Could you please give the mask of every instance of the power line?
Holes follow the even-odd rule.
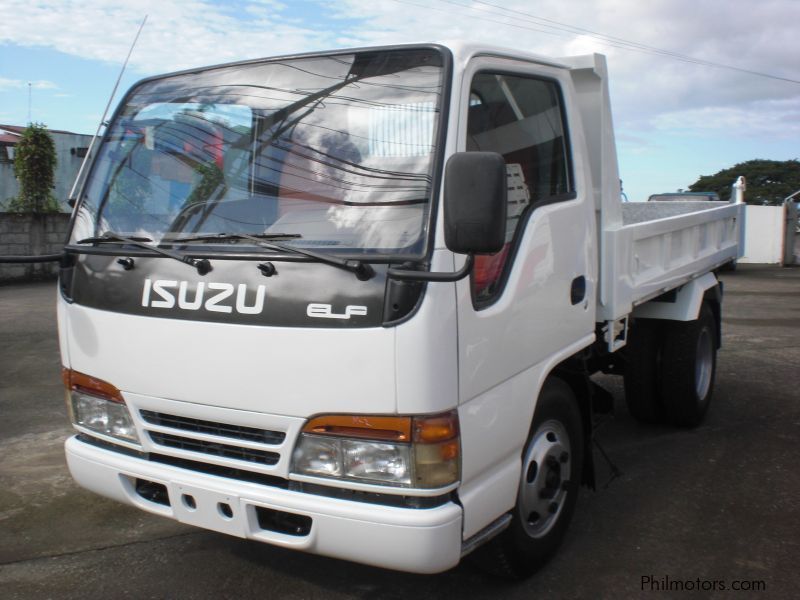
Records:
[[[516,23],[467,14],[461,14],[465,17],[539,33],[564,38],[576,35],[583,35],[593,38],[603,45],[630,51],[659,56],[697,65],[730,70],[752,75],[791,83],[800,84],[800,80],[793,79],[698,58],[640,43],[635,42],[555,21],[524,12],[499,6],[482,0],[474,0],[475,3],[481,4],[519,16],[526,17],[522,20],[539,26],[532,27]],[[466,9],[504,18],[511,18],[511,14],[507,15],[502,13],[473,6],[462,4],[453,0],[440,0]],[[452,11],[421,4],[405,0],[391,0],[397,3],[409,5],[425,9],[452,14]]]
[[[494,23],[529,31],[533,31],[556,37],[567,39],[571,39],[577,32],[572,30],[540,23],[535,23],[542,27],[546,27],[549,29],[544,29],[522,25],[506,21],[502,21],[464,14],[466,18],[478,19],[484,22]],[[395,2],[409,5],[431,10],[435,10],[450,15],[451,11],[426,5],[420,4],[406,0],[392,0]],[[452,0],[441,0],[441,1],[472,10],[475,10],[502,17],[506,17],[506,15],[499,14],[485,9],[481,9],[459,3]],[[602,45],[624,49],[631,49],[632,43],[625,44],[612,41],[600,41]],[[639,49],[640,52],[657,55],[662,55],[669,54],[668,51],[656,51],[643,49]],[[689,58],[678,58],[678,60],[695,64],[702,64],[701,60]],[[552,30],[560,30],[567,33],[560,33]]]
[[[671,51],[658,48],[641,43],[627,40],[592,30],[556,21],[517,10],[503,7],[481,0],[472,0],[476,3],[492,7],[510,13],[521,15],[527,17],[534,22],[541,24],[546,27],[552,26],[556,29],[560,29],[566,31],[577,34],[585,35],[607,41],[619,43],[626,46],[636,47],[660,54],[672,56],[694,62],[704,62],[706,61]],[[492,14],[497,14],[490,11],[486,11]],[[484,9],[473,9],[476,10],[486,10]]]
[[[542,22],[549,23],[558,28],[562,28],[603,41],[607,40],[623,44],[635,52],[637,48],[650,52],[688,62],[742,72],[747,74],[800,84],[800,80],[793,79],[716,62],[698,58],[659,48],[645,44],[624,39],[588,29],[570,25],[557,21],[538,16],[522,11],[507,8],[482,0],[472,0],[477,4],[488,6],[496,9],[530,18],[534,22],[546,27]],[[492,11],[486,11],[492,14],[499,14]],[[464,6],[467,8],[480,9]]]
[[[681,60],[694,63],[700,63],[704,61],[669,51],[660,49],[636,42],[632,42],[583,28],[562,23],[520,11],[499,6],[479,0],[474,0],[475,3],[487,5],[508,12],[529,17],[523,20],[552,29],[566,32],[571,35],[561,37],[570,37],[574,35],[586,35],[600,40],[605,45],[620,48],[637,48],[647,53],[672,56]],[[445,2],[473,10],[500,16],[505,16],[492,11],[447,0],[440,0]]]
[[[566,36],[542,29],[537,29],[503,21],[489,19],[468,15],[461,15],[470,18],[479,19],[483,22],[489,22],[518,28],[530,31],[534,31],[558,37],[564,37]],[[391,0],[397,3],[413,6],[429,10],[435,10],[446,14],[451,15],[451,11],[433,7],[406,0]]]

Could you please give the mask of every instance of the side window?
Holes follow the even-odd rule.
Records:
[[[472,277],[473,295],[477,306],[489,304],[501,292],[506,272],[510,268],[509,257],[522,223],[530,210],[538,204],[570,198],[573,188],[560,91],[557,83],[549,80],[513,75],[481,72],[475,75],[470,92],[467,134],[467,151],[498,151],[506,161],[508,188],[508,215],[505,247],[497,254],[477,256]]]

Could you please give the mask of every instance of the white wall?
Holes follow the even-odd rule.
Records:
[[[744,256],[738,260],[743,263],[757,263],[778,264],[782,262],[784,237],[784,206],[763,206],[747,205],[745,220],[745,241]]]

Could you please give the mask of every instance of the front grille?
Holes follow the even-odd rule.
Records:
[[[243,461],[263,465],[276,465],[280,457],[278,453],[255,449],[235,446],[184,437],[160,432],[147,431],[153,442],[161,446],[219,457]]]
[[[266,430],[257,428],[215,422],[145,410],[141,410],[140,414],[145,421],[150,424],[190,432],[200,433],[240,440],[256,442],[271,445],[279,445],[284,441],[286,434],[283,432]]]
[[[228,466],[224,466],[201,462],[158,453],[151,453],[147,455],[147,460],[188,470],[231,479],[285,489],[289,488],[289,481],[280,477]]]

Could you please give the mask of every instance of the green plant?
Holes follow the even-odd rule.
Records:
[[[184,202],[183,206],[188,207],[195,204],[206,204],[214,194],[217,198],[222,196],[227,188],[223,171],[215,163],[207,163],[205,164],[197,164],[194,168],[195,172],[201,174],[201,179]]]
[[[731,193],[731,185],[738,176],[745,176],[747,184],[747,189],[745,197],[747,203],[760,205],[765,204],[780,205],[785,197],[800,188],[800,163],[797,159],[782,161],[755,159],[740,163],[711,175],[702,176],[694,183],[689,186],[690,191],[716,191],[722,200],[726,201],[730,199]]]
[[[20,141],[16,144],[13,171],[19,182],[20,190],[18,196],[9,201],[6,208],[9,212],[34,213],[59,212],[59,205],[52,193],[54,185],[54,176],[57,160],[54,142],[44,124],[31,123],[23,132]]]

